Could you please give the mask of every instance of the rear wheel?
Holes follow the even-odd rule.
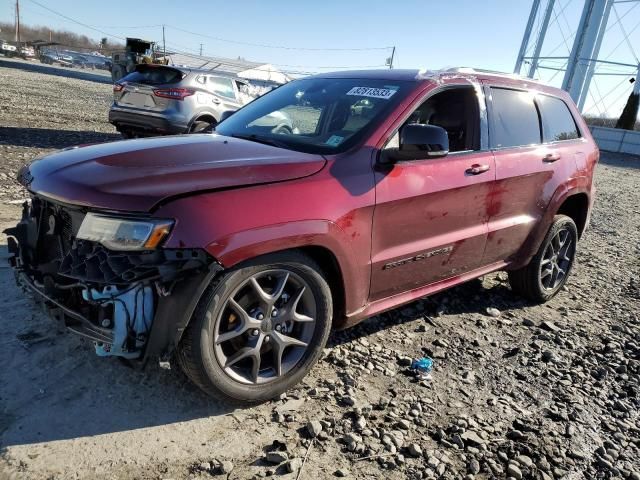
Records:
[[[568,278],[574,262],[578,237],[577,228],[574,222],[570,217],[563,215],[556,215],[554,221],[539,250],[528,265],[518,270],[508,272],[510,284],[513,290],[531,300],[541,303],[546,302],[556,295],[565,284]]]
[[[131,130],[125,129],[121,129],[120,132],[121,136],[125,139],[129,139],[136,138],[136,137],[135,133]]]
[[[178,348],[178,361],[189,378],[208,394],[222,399],[246,402],[259,402],[275,397],[300,381],[320,357],[330,331],[332,312],[331,292],[318,267],[312,259],[296,251],[265,256],[240,268],[227,272],[216,278],[203,296]]]

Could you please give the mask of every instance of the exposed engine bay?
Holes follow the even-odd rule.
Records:
[[[49,314],[73,332],[94,341],[96,354],[103,356],[118,356],[130,359],[140,358],[145,354],[154,325],[159,304],[173,295],[176,287],[190,279],[200,278],[211,269],[212,259],[205,251],[198,249],[149,249],[113,250],[96,241],[78,238],[78,232],[91,214],[86,208],[66,205],[36,195],[23,204],[22,220],[13,228],[7,229],[10,262],[15,271],[18,284],[31,292],[43,302]],[[154,346],[154,354],[164,355],[179,338],[180,328],[176,326],[178,337],[174,339],[173,330],[163,325]],[[174,299],[167,304],[174,305],[174,310],[186,310]]]

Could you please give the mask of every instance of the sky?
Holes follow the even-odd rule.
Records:
[[[129,36],[162,41],[162,23],[165,27],[167,49],[198,54],[201,48],[204,55],[244,59],[271,64],[294,75],[351,68],[385,68],[385,63],[395,45],[394,67],[435,69],[465,65],[512,73],[533,0],[383,0],[276,0],[210,1],[198,0],[20,0],[21,23],[70,30],[99,40],[106,33],[122,38]],[[614,7],[600,57],[626,63],[640,63],[633,49],[640,44],[640,2],[624,2]],[[556,0],[551,24],[541,54],[551,56],[568,56],[585,0]],[[585,109],[589,114],[614,116],[619,114],[631,89],[627,77],[602,75],[595,78]],[[15,0],[0,0],[0,21],[14,21]],[[563,74],[554,70],[539,70],[537,77],[559,87]],[[635,67],[627,68],[602,65],[599,70],[635,74]],[[564,60],[547,60],[546,65],[552,68],[563,67]],[[537,27],[547,0],[542,0]],[[623,32],[632,34],[625,42]],[[63,16],[92,27],[82,26]]]
[[[494,0],[487,2],[472,0],[430,0],[380,1],[316,0],[304,2],[287,0],[277,1],[244,0],[240,2],[191,0],[187,1],[109,0],[38,0],[42,5],[81,22],[121,37],[132,36],[161,40],[163,30],[158,26],[147,28],[123,28],[166,24],[166,40],[168,46],[187,51],[198,52],[202,42],[204,54],[234,58],[240,56],[249,60],[277,64],[284,70],[325,71],[341,67],[384,66],[386,58],[391,55],[391,49],[350,51],[297,50],[297,48],[324,49],[396,47],[394,66],[401,68],[423,67],[432,69],[447,66],[481,66],[492,69],[512,71],[530,7],[530,0]],[[97,39],[105,35],[53,14],[30,0],[20,0],[21,20],[24,24],[38,24],[69,29]],[[0,0],[0,20],[13,22],[15,0]],[[233,41],[265,45],[285,46],[289,49],[243,45],[187,34],[180,29]]]

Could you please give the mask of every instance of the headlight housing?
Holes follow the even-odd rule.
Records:
[[[174,222],[170,220],[151,219],[120,218],[88,213],[84,219],[77,234],[77,238],[97,242],[110,250],[123,251],[155,249],[168,235]]]

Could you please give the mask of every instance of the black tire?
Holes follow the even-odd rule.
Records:
[[[578,236],[577,228],[573,220],[565,215],[556,215],[553,222],[538,251],[529,264],[520,269],[508,272],[510,285],[513,291],[536,303],[543,303],[554,297],[566,283],[570,275],[574,262]],[[567,232],[571,242],[564,254],[568,259],[566,267],[556,272],[565,271],[563,276],[556,284],[544,285],[547,280],[544,275],[549,269],[547,259],[544,255],[548,255],[551,242],[555,240],[561,232]],[[550,275],[553,279],[554,271],[552,267]]]
[[[202,296],[177,349],[177,360],[186,375],[203,391],[216,398],[237,403],[255,403],[265,401],[276,397],[299,382],[320,358],[330,332],[332,321],[332,302],[331,291],[318,266],[311,258],[299,252],[292,251],[266,255],[223,273],[216,277]],[[313,296],[315,303],[315,321],[310,334],[310,340],[301,357],[288,371],[266,383],[244,383],[232,377],[220,363],[216,354],[214,344],[215,333],[228,301],[247,281],[262,272],[274,270],[285,270],[303,279]]]
[[[212,133],[214,128],[217,122],[208,120],[195,120],[189,129],[189,134],[196,133]]]
[[[125,130],[121,130],[120,133],[124,140],[125,139],[131,139],[136,138],[135,134],[130,130],[129,130],[123,129]]]

